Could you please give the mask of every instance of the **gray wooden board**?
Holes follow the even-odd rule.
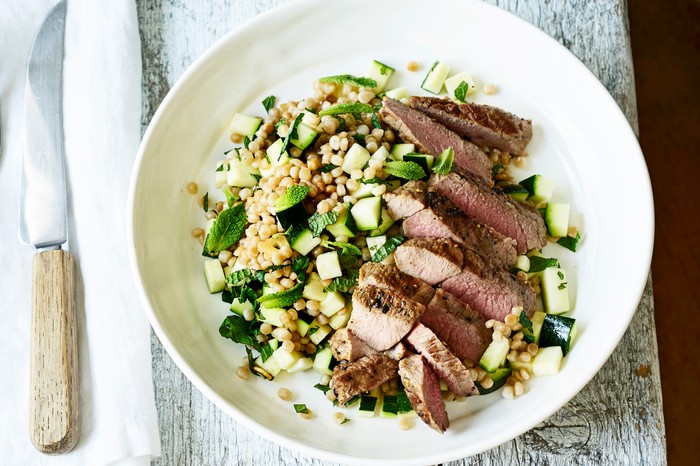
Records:
[[[501,446],[476,456],[453,462],[449,465],[602,464],[667,464],[652,287],[649,279],[638,310],[621,343],[596,377],[570,402],[553,416],[523,435]],[[172,362],[156,337],[152,336],[153,372],[162,443],[162,456],[152,462],[158,465],[234,465],[325,465],[329,464],[283,448],[240,426],[200,394]],[[201,1],[167,0],[137,0],[143,59],[143,125],[144,129],[168,90],[194,59],[232,28],[261,12],[280,4],[285,0],[219,0]],[[601,81],[616,100],[634,128],[638,129],[632,60],[626,2],[622,0],[600,0],[592,2],[581,0],[489,0],[495,4],[536,25],[571,50]],[[649,367],[649,376],[638,375],[639,366]]]

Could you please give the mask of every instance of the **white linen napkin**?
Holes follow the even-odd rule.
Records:
[[[2,110],[2,150],[0,154],[0,335],[0,462],[4,465],[79,465],[146,464],[160,449],[151,373],[150,328],[137,296],[129,268],[125,230],[126,203],[130,173],[140,139],[141,103],[141,50],[134,0],[68,0],[64,72],[64,120],[69,206],[69,250],[76,258],[82,435],[72,452],[50,458],[36,451],[30,443],[28,422],[31,262],[34,249],[20,244],[18,233],[19,180],[21,171],[23,98],[26,65],[34,37],[55,0],[4,0],[0,9],[0,103]]]

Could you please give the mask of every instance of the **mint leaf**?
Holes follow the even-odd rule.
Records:
[[[255,183],[259,183],[262,178],[262,175],[255,173],[250,173],[250,176],[257,182]]]
[[[258,303],[265,304],[265,308],[286,308],[291,306],[302,297],[303,290],[305,286],[305,282],[298,282],[296,285],[289,289],[274,293],[261,296],[257,299]]]
[[[300,124],[304,114],[300,113],[293,121],[289,129],[288,135],[284,138],[282,146],[279,153],[284,153],[289,145],[291,140],[297,138],[297,129],[299,124]]]
[[[390,254],[400,245],[408,239],[404,236],[399,234],[395,236],[388,239],[384,244],[379,247],[371,258],[371,262],[380,262],[386,258]]]
[[[292,271],[298,275],[300,281],[305,281],[306,276],[306,272],[308,268],[310,263],[310,259],[305,256],[299,256],[292,261]],[[304,277],[304,280],[301,278]]]
[[[461,82],[458,86],[454,91],[455,99],[462,102],[466,102],[465,98],[466,98],[467,93],[469,85],[466,81],[461,81]]]
[[[329,82],[333,83],[346,84],[346,83],[365,87],[377,87],[377,82],[370,78],[361,77],[357,77],[347,74],[340,75],[330,76],[324,77],[319,79],[319,82]]]
[[[263,108],[264,107],[266,112],[269,112],[271,108],[273,108],[275,104],[276,98],[274,95],[271,95],[267,97],[262,101]]]
[[[258,333],[259,327],[259,323],[254,320],[250,322],[241,317],[236,315],[232,315],[225,318],[220,327],[219,332],[222,337],[230,339],[235,342],[250,346],[259,351],[261,346],[254,336]]]
[[[554,258],[546,258],[538,256],[529,256],[530,263],[530,267],[528,273],[540,272],[547,268],[552,267],[557,267],[559,264],[558,260]]]
[[[228,285],[232,287],[240,287],[248,284],[251,280],[255,278],[254,273],[249,269],[241,269],[233,272],[227,276],[226,280]]]
[[[314,237],[319,237],[326,226],[334,224],[337,220],[339,216],[338,212],[331,211],[326,213],[322,214],[315,213],[309,218],[308,223],[310,229]]]
[[[409,180],[414,180],[424,178],[426,174],[422,167],[418,163],[407,161],[391,161],[385,164],[384,170],[388,173],[398,178]]]
[[[433,167],[432,172],[439,174],[447,174],[451,172],[454,159],[454,152],[452,147],[447,147],[438,157]]]
[[[206,238],[204,246],[204,255],[213,256],[217,254],[221,251],[227,249],[240,240],[247,224],[247,220],[244,203],[239,203],[222,211],[215,220]]]
[[[283,117],[274,125],[276,131],[279,127],[280,126],[284,124],[287,124],[287,120]]]
[[[203,210],[208,213],[209,207],[208,191],[203,197]]]
[[[300,185],[292,185],[285,189],[285,190],[275,202],[274,206],[276,213],[287,209],[303,201],[308,194],[310,189],[308,186]]]
[[[333,106],[326,109],[318,113],[319,116],[332,115],[337,115],[351,113],[373,113],[374,111],[373,107],[367,104],[356,102],[352,102],[348,103],[344,103]]]
[[[336,168],[339,168],[335,165],[333,164],[327,164],[321,167],[320,167],[318,171],[322,173],[330,172],[331,171]]]
[[[227,199],[227,204],[229,208],[232,207],[235,202],[239,200],[238,196],[234,196],[232,192],[227,188],[229,187],[225,187],[224,186],[223,191]]]
[[[314,385],[314,388],[316,388],[323,392],[324,394],[330,390],[330,387],[327,385],[325,385],[318,383]]]
[[[322,241],[321,245],[326,248],[330,249],[331,248],[338,248],[342,254],[351,254],[361,256],[362,254],[361,250],[356,246],[350,243],[344,242],[340,242]]]
[[[501,162],[497,162],[492,168],[492,175],[495,176],[504,169],[503,165]]]
[[[534,332],[533,328],[533,324],[532,322],[527,315],[524,310],[522,310],[519,316],[519,323],[532,334]]]
[[[359,274],[359,269],[350,269],[348,272],[348,277],[338,277],[334,278],[331,284],[322,290],[327,293],[336,291],[343,292],[349,292],[351,288],[357,285]]]
[[[307,414],[309,411],[306,405],[304,404],[295,404],[293,405],[296,413]]]
[[[251,140],[247,134],[244,138],[243,144],[245,149],[248,149],[251,141]]]
[[[373,113],[371,119],[372,124],[374,128],[381,129],[381,125],[379,121],[376,113]]]
[[[581,237],[579,232],[577,231],[575,237],[568,236],[562,237],[557,241],[557,243],[570,250],[575,253],[579,242]]]

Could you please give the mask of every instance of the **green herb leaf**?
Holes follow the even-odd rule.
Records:
[[[297,138],[297,130],[298,126],[301,122],[304,114],[300,113],[293,121],[289,129],[288,135],[284,138],[282,146],[279,153],[284,153],[287,149],[292,139]]]
[[[261,305],[264,304],[266,308],[286,308],[291,306],[302,297],[303,291],[305,284],[304,282],[298,282],[296,285],[289,289],[275,293],[260,296],[257,300]]]
[[[327,164],[321,167],[320,167],[318,171],[322,173],[330,172],[336,168],[338,168],[336,165],[332,164]]]
[[[384,170],[388,173],[398,178],[409,180],[414,180],[424,178],[426,174],[422,167],[415,162],[407,161],[391,161],[386,163]]]
[[[314,327],[310,327],[308,333],[309,336],[314,334],[321,328],[318,326],[312,326]]]
[[[223,210],[215,220],[206,238],[204,246],[204,255],[213,256],[217,254],[221,251],[229,248],[234,244],[239,241],[245,229],[247,222],[247,217],[245,211],[244,203],[238,203],[229,208]]]
[[[274,125],[276,131],[279,127],[280,126],[284,124],[287,124],[287,120],[283,117]]]
[[[381,129],[382,128],[376,113],[373,113],[371,119],[372,124],[374,128],[379,129]]]
[[[561,271],[557,271],[557,276],[558,276],[560,280],[563,280],[564,279],[564,275]]]
[[[454,160],[454,151],[452,147],[447,147],[438,157],[432,169],[433,172],[439,174],[447,174],[451,172]]]
[[[203,199],[203,210],[206,212],[208,212],[209,208],[209,199],[208,192],[204,194]]]
[[[232,287],[240,287],[245,285],[249,283],[255,276],[252,270],[248,269],[240,269],[233,272],[226,277],[227,284]]]
[[[365,142],[365,135],[359,134],[361,133],[357,133],[353,135],[353,138],[360,143],[364,144]]]
[[[227,205],[229,208],[232,207],[235,202],[239,200],[238,196],[234,196],[232,192],[226,186],[222,189],[227,199]]]
[[[274,95],[271,95],[267,97],[262,101],[263,108],[264,107],[266,112],[269,112],[271,108],[273,108],[275,104],[276,98]]]
[[[524,328],[528,330],[531,335],[534,331],[533,328],[533,324],[532,322],[527,315],[524,310],[522,310],[519,316],[519,322]]]
[[[310,229],[314,237],[319,237],[326,226],[334,224],[337,220],[339,216],[338,212],[331,211],[326,213],[322,214],[315,213],[309,218],[308,223]]]
[[[305,414],[306,414],[310,411],[309,410],[305,404],[295,404],[293,405],[296,413]]]
[[[334,278],[331,284],[322,290],[327,293],[336,291],[343,292],[349,292],[353,287],[357,285],[359,274],[359,269],[350,269],[348,272],[348,277],[338,277]]]
[[[248,322],[243,318],[237,315],[232,315],[225,318],[219,329],[219,332],[222,337],[230,339],[235,342],[250,346],[257,350],[260,350],[260,345],[254,336],[258,333],[259,323],[255,321]]]
[[[466,81],[461,81],[461,82],[454,91],[455,99],[461,102],[466,102],[466,97],[469,85]]]
[[[362,395],[357,395],[353,397],[350,400],[345,403],[344,404],[345,407],[349,407],[351,406],[355,403],[360,400],[361,396]]]
[[[567,285],[567,282],[564,282],[562,283],[558,286],[559,291],[560,290],[566,289]]]
[[[540,272],[547,268],[551,267],[555,267],[559,266],[559,261],[555,258],[546,258],[534,255],[529,257],[530,263],[530,267],[528,273]]]
[[[359,257],[353,254],[346,254],[341,251],[338,251],[338,259],[341,269],[349,269],[355,266],[356,261]]]
[[[318,383],[314,385],[314,388],[316,388],[321,391],[325,394],[326,393],[330,390],[330,387],[327,385],[325,385]]]
[[[262,178],[262,175],[255,173],[250,173],[250,176],[257,182],[255,183],[259,183]]]
[[[292,261],[292,271],[297,274],[299,282],[306,282],[307,276],[306,274],[310,263],[310,259],[305,256],[299,256]]]
[[[375,178],[366,179],[362,179],[359,181],[363,184],[384,184],[385,182],[386,181],[382,179],[377,177],[373,177]]]
[[[308,194],[310,189],[308,186],[300,185],[292,185],[285,189],[285,190],[275,202],[274,207],[276,212],[283,211],[303,201]]]
[[[248,150],[251,140],[247,135],[244,137],[243,144],[246,150],[247,148]]]
[[[356,102],[352,102],[348,103],[344,103],[333,106],[319,112],[318,114],[319,116],[332,115],[337,115],[351,113],[373,113],[373,109],[370,105],[362,103]]]
[[[352,254],[356,255],[361,256],[362,254],[361,250],[356,246],[350,243],[344,242],[340,242],[322,241],[321,245],[326,248],[338,248],[342,254]]]
[[[497,162],[492,168],[492,175],[495,176],[504,169],[503,165],[501,162]]]
[[[227,165],[225,161],[224,163],[223,163],[217,167],[216,172],[224,171],[224,169]],[[224,153],[227,154],[231,151],[228,151]]]
[[[344,84],[348,83],[349,84],[366,87],[377,87],[377,82],[370,78],[361,77],[357,77],[347,74],[340,75],[330,76],[324,77],[319,79],[319,82],[326,82]]]
[[[371,259],[372,262],[380,262],[386,258],[390,254],[400,245],[408,239],[404,236],[400,234],[390,238],[382,245],[378,248],[374,254]]]
[[[351,421],[351,419],[350,418],[346,418],[339,424],[342,425]]]
[[[311,108],[307,107],[306,106],[305,110],[311,113],[316,114],[317,114],[318,110],[316,109]]]
[[[581,239],[580,232],[577,231],[575,237],[568,236],[562,237],[557,241],[557,243],[570,250],[575,253],[577,248],[578,243]]]

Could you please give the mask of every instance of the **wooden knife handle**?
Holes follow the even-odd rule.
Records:
[[[52,250],[35,254],[33,260],[32,295],[32,327],[30,361],[30,434],[33,445],[40,451],[47,454],[59,454],[71,450],[78,441],[80,434],[78,360],[74,268],[73,256],[62,250]]]

